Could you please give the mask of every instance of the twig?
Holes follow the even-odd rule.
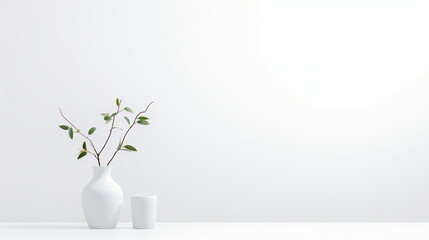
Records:
[[[98,156],[100,155],[106,146],[112,134],[113,129],[114,127],[115,119],[117,115],[120,111],[120,106],[117,107],[116,115],[114,117],[113,115],[111,127],[107,138],[103,146],[99,152],[98,151]]]
[[[127,135],[131,129],[136,123],[137,120],[140,115],[141,114],[146,113],[146,112],[150,106],[153,102],[153,101],[149,103],[144,111],[139,112],[134,119],[134,121],[133,122],[125,133],[120,144],[107,164],[108,167],[116,155],[118,151],[120,151],[121,148],[124,143],[125,139]]]
[[[96,154],[88,150],[82,150],[84,151],[95,156],[96,158]]]
[[[81,132],[74,124],[65,117],[61,109],[59,108],[60,113],[63,118],[76,130],[76,132],[85,138],[90,142],[91,146],[94,150],[95,152],[94,156],[97,160],[99,166],[101,166],[100,159],[99,160],[99,155],[91,139],[87,136],[82,133]]]

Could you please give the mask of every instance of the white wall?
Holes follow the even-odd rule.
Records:
[[[0,145],[0,221],[81,221],[80,192],[92,175],[93,159],[74,160],[81,141],[71,141],[57,126],[63,123],[57,110],[59,106],[82,129],[99,126],[94,139],[99,146],[107,131],[98,113],[112,111],[116,96],[135,109],[143,109],[150,100],[156,101],[149,113],[152,125],[134,130],[127,141],[141,150],[136,153],[121,153],[113,164],[113,175],[125,192],[125,204],[121,219],[130,221],[129,196],[135,194],[158,194],[160,221],[429,221],[429,147],[429,35],[427,29],[429,6],[427,2],[406,0],[388,1],[312,1],[226,0],[198,1],[184,0],[140,1],[114,1],[2,0],[0,7],[1,140]]]

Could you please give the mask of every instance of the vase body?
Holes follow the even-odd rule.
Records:
[[[82,204],[83,210],[87,223],[90,228],[115,228],[117,224],[122,206],[123,200],[123,193],[121,187],[111,178],[111,167],[107,167],[93,166],[94,174],[91,180],[82,191]]]

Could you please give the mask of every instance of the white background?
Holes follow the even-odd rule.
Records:
[[[151,101],[156,101],[147,115],[152,125],[134,129],[127,142],[140,150],[136,153],[121,152],[113,163],[113,177],[123,187],[125,200],[121,220],[130,220],[129,196],[136,194],[158,194],[159,221],[429,221],[429,93],[429,4],[425,1],[398,0],[394,1],[323,1],[213,0],[209,1],[173,0],[152,1],[60,0],[0,0],[0,74],[1,79],[0,168],[0,221],[84,221],[80,203],[80,192],[91,177],[95,160],[89,157],[76,161],[76,154],[81,143],[79,137],[72,141],[57,126],[64,123],[56,107],[61,107],[67,116],[83,130],[98,126],[94,139],[98,147],[106,136],[107,129],[98,113],[113,111],[116,96],[135,110],[142,109]],[[115,134],[111,147],[115,147],[119,138]]]

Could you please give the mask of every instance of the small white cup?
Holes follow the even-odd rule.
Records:
[[[156,218],[157,200],[157,196],[143,196],[135,195],[131,196],[132,218],[133,223],[133,227],[137,229],[150,229],[155,227]]]

